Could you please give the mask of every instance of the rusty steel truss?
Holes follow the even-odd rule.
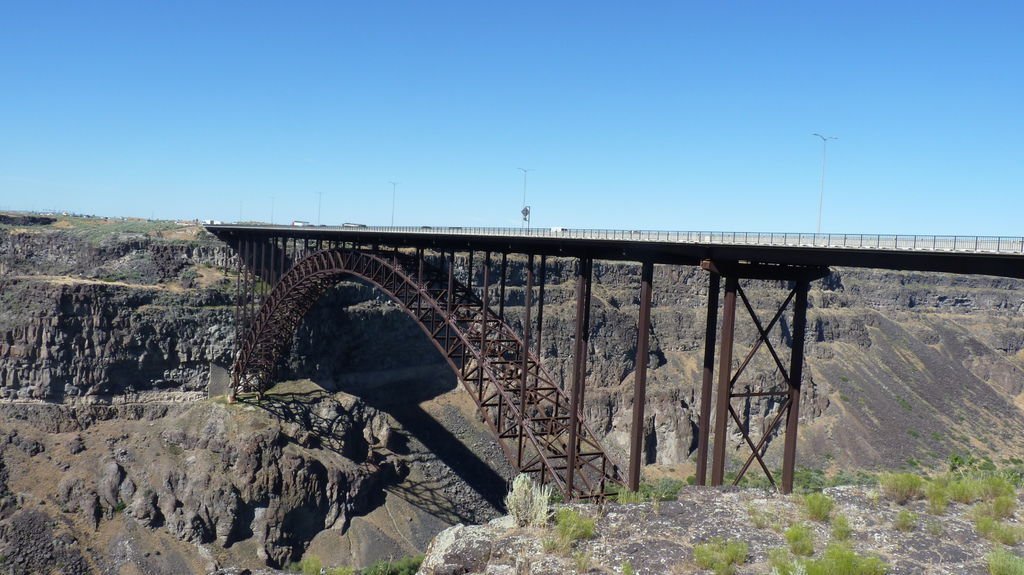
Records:
[[[711,400],[715,398],[713,461],[711,485],[720,487],[725,481],[727,434],[730,421],[734,422],[749,453],[734,477],[733,484],[738,485],[755,461],[771,484],[788,494],[793,488],[806,329],[807,299],[810,281],[829,274],[828,268],[810,267],[772,266],[704,261],[701,266],[709,272],[708,311],[700,412],[696,479],[698,484],[704,485],[707,477],[708,449],[711,427]],[[786,297],[765,325],[739,283],[742,278],[788,282],[791,286]],[[767,351],[782,379],[782,387],[744,391],[735,391],[740,379],[757,353],[763,349]],[[733,403],[737,399],[747,402],[761,398],[771,398],[778,402],[776,413],[767,426],[762,428],[756,444],[750,428],[750,419],[741,417]],[[736,367],[733,367],[737,295],[757,332],[756,340]],[[785,428],[781,486],[764,460],[768,446],[784,421]],[[788,309],[792,308],[789,362],[787,367],[770,336]],[[719,293],[722,276],[726,279],[722,313],[717,390],[712,390],[714,375],[715,343]]]
[[[582,416],[589,321],[589,304],[592,261],[583,259],[577,274],[578,315],[574,371],[571,389],[564,391],[539,360],[543,304],[545,258],[541,256],[537,335],[531,334],[534,281],[534,256],[528,256],[523,335],[517,334],[504,320],[507,255],[502,253],[498,310],[492,308],[491,253],[485,253],[481,266],[482,285],[473,288],[473,252],[468,253],[469,280],[467,286],[456,280],[455,252],[450,251],[428,261],[421,247],[412,253],[351,245],[324,246],[307,240],[288,246],[288,240],[258,241],[241,239],[232,244],[238,254],[237,316],[238,346],[232,371],[232,395],[251,392],[260,396],[274,382],[276,370],[302,320],[319,298],[346,276],[354,276],[372,284],[395,300],[417,323],[448,362],[467,391],[471,394],[484,421],[488,424],[508,458],[520,471],[533,474],[541,483],[551,483],[569,499],[601,496],[612,483],[621,482],[619,472]],[[535,340],[537,352],[529,350]]]

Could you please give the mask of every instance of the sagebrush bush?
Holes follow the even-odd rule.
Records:
[[[923,495],[924,481],[920,476],[910,473],[882,473],[879,478],[879,483],[883,492],[888,498],[901,505],[909,501],[921,498]]]
[[[513,480],[511,489],[505,499],[506,508],[518,526],[523,527],[527,526],[542,527],[546,525],[549,517],[549,504],[551,493],[551,486],[539,486],[527,474],[520,474]]]
[[[731,575],[735,573],[736,566],[746,561],[749,551],[747,543],[736,540],[725,540],[717,538],[707,543],[695,545],[693,552],[695,561],[703,569],[712,569],[716,575]]]

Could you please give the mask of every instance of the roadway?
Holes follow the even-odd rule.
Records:
[[[705,260],[720,262],[750,262],[755,264],[829,267],[833,266],[986,275],[1024,279],[1024,237],[884,235],[874,234],[823,234],[574,229],[550,228],[523,228],[351,226],[300,226],[241,224],[215,224],[204,227],[222,240],[281,238],[327,242],[349,242],[390,247],[425,248],[441,251],[482,251],[535,254],[562,257],[586,257],[599,260],[640,262],[649,261],[657,264],[698,265]]]

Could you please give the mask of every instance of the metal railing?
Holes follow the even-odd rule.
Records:
[[[425,226],[336,226],[317,228],[358,232],[371,232],[487,236],[614,240],[650,242],[777,247],[803,247],[843,249],[1014,254],[1024,254],[1024,237],[891,235],[887,234],[812,234],[781,232],[720,232],[551,228],[434,227]]]

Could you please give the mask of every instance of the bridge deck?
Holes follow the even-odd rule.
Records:
[[[879,235],[875,234],[822,234],[619,230],[428,227],[353,227],[249,225],[220,224],[206,226],[207,230],[225,241],[239,237],[276,237],[370,244],[387,246],[525,253],[619,261],[648,261],[661,264],[699,265],[702,260],[747,261],[764,264],[856,267],[987,275],[1024,278],[1024,237]]]

